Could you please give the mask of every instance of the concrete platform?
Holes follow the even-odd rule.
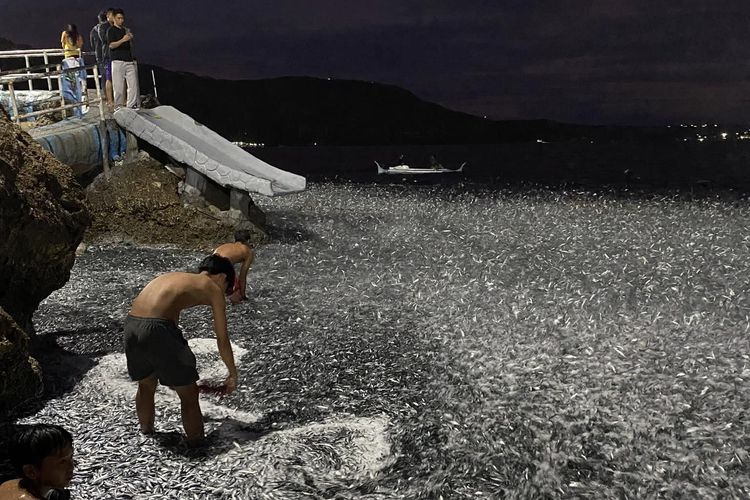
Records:
[[[28,130],[29,134],[46,149],[62,162],[70,166],[73,170],[75,175],[80,175],[102,165],[103,151],[102,145],[103,135],[100,123],[98,110],[92,109],[81,118],[69,118],[62,121]],[[125,133],[113,119],[106,120],[109,156],[110,160],[121,157],[125,153],[127,146],[127,138]]]
[[[204,193],[209,182],[197,181],[198,176],[202,176],[219,186],[229,194],[230,190],[267,196],[275,196],[299,192],[305,190],[306,182],[304,177],[274,167],[249,153],[207,127],[197,122],[193,118],[171,106],[159,106],[155,108],[137,110],[122,108],[115,112],[114,116],[120,126],[167,154],[177,162],[185,165],[197,175],[189,177],[189,183]]]

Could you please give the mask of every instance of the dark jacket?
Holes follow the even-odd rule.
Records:
[[[96,59],[98,63],[108,62],[111,59],[109,46],[107,40],[107,32],[110,26],[109,22],[105,21],[94,26],[90,33],[90,43],[94,50],[96,55]]]

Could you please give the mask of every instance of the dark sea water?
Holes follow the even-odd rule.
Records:
[[[434,156],[444,167],[455,168],[467,161],[463,174],[438,176],[440,182],[453,182],[460,177],[463,181],[504,185],[533,184],[550,186],[573,185],[595,188],[602,186],[631,187],[638,189],[662,189],[685,188],[734,189],[746,191],[750,188],[750,141],[699,142],[642,142],[594,143],[582,141],[575,143],[522,143],[512,144],[343,146],[267,147],[247,149],[253,154],[279,168],[306,176],[309,180],[340,179],[358,182],[413,182],[418,179],[402,179],[398,176],[378,176],[374,161],[390,166],[396,164],[400,156],[411,166],[428,166],[430,156]],[[422,183],[427,178],[434,183],[436,175],[417,176]]]

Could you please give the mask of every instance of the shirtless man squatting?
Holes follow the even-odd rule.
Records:
[[[243,230],[235,232],[235,242],[223,244],[216,248],[213,253],[226,258],[234,265],[241,264],[239,272],[239,276],[235,279],[234,289],[230,297],[230,303],[236,304],[243,300],[247,300],[246,291],[246,280],[248,272],[254,260],[254,247],[251,241],[251,231]]]

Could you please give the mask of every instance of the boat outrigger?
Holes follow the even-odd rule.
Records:
[[[462,172],[466,162],[462,163],[459,168],[455,169],[446,168],[441,166],[437,167],[411,167],[406,164],[400,164],[390,167],[385,168],[376,161],[375,162],[378,169],[378,174],[388,174],[393,175],[408,174],[431,174],[454,173]]]

